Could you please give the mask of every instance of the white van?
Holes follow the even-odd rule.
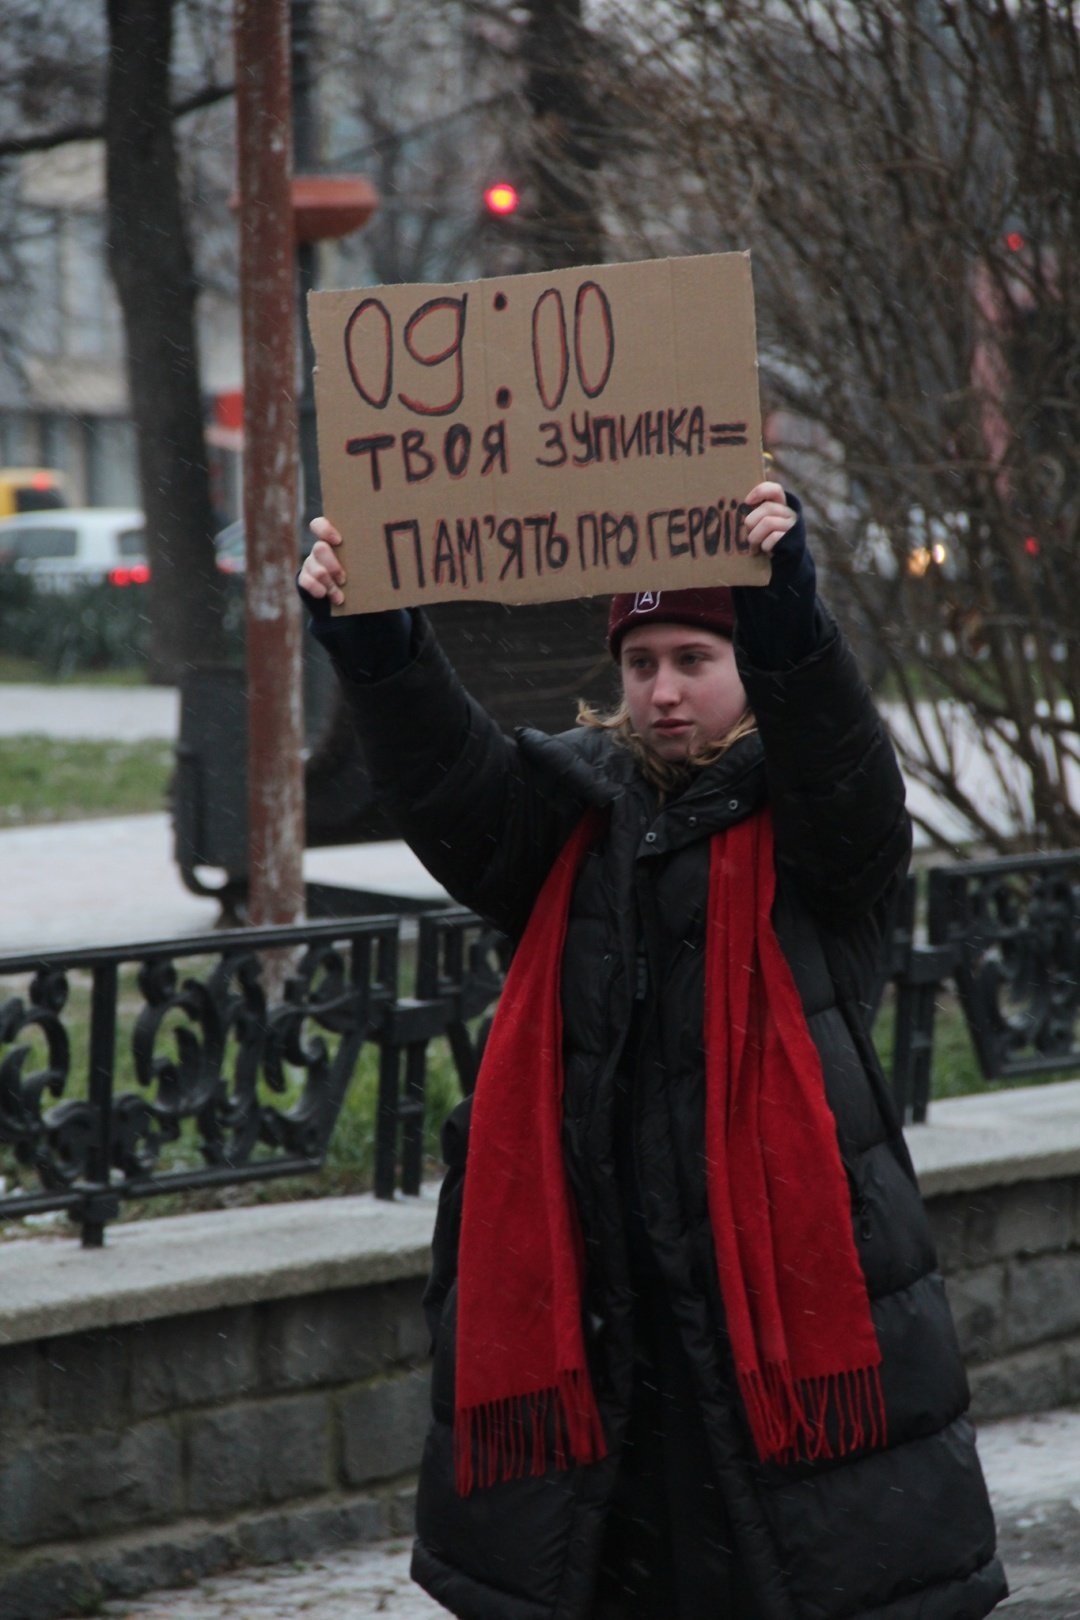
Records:
[[[145,583],[149,575],[145,544],[144,514],[136,508],[65,508],[23,513],[0,521],[0,568],[12,568],[32,576],[38,586],[58,590],[71,590],[76,584],[108,581],[117,586]]]

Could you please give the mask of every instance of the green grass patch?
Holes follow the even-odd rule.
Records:
[[[943,989],[936,1002],[931,1087],[931,1099],[971,1094],[988,1089],[988,1083],[983,1079],[961,1006],[953,993]],[[888,987],[873,1029],[874,1043],[887,1077],[891,1078],[895,1037],[895,991]]]
[[[0,653],[0,684],[14,683],[59,686],[71,685],[103,687],[118,686],[127,687],[147,685],[145,668],[133,665],[122,667],[78,671],[67,675],[58,674],[47,665],[31,657],[16,654]]]
[[[1066,1069],[989,1081],[984,1078],[959,998],[949,987],[941,987],[935,1005],[931,1077],[931,1101],[976,1094],[999,1089],[1009,1089],[1049,1083],[1076,1078],[1074,1071]],[[890,987],[886,993],[873,1030],[874,1043],[887,1077],[891,1078],[895,1031],[895,991]]]
[[[54,739],[34,735],[0,738],[0,828],[103,816],[151,812],[163,809],[174,761],[172,745],[168,741],[148,740],[133,742]]]

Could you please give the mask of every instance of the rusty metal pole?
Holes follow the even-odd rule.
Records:
[[[304,803],[302,754],[301,619],[293,581],[297,566],[297,478],[295,261],[291,186],[290,67],[287,0],[235,0],[235,31],[240,257],[244,386],[244,515],[247,555],[246,592],[248,723],[250,920],[254,924],[292,923],[303,916]]]

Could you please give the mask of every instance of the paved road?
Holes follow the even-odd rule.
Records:
[[[982,1458],[998,1513],[1002,1547],[1013,1588],[1011,1597],[997,1612],[1010,1620],[1080,1620],[1080,1412],[1043,1414],[984,1426],[980,1441]],[[296,1565],[272,1566],[220,1576],[183,1591],[155,1593],[139,1599],[107,1603],[101,1612],[118,1620],[359,1620],[376,1614],[390,1620],[434,1620],[445,1613],[408,1582],[408,1545],[396,1542],[361,1548]]]
[[[179,724],[179,693],[175,688],[80,685],[43,685],[13,683],[0,685],[0,736],[31,734],[65,738],[111,740],[172,739],[177,735]]]
[[[213,931],[219,915],[218,902],[191,894],[184,886],[173,858],[170,820],[164,813],[0,830],[0,955],[44,948],[143,942]],[[432,900],[446,896],[402,842],[389,842],[305,852],[305,879]]]

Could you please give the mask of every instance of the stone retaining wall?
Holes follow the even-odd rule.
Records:
[[[972,1390],[973,1412],[978,1420],[1080,1403],[1080,1177],[1061,1177],[930,1197],[927,1202]]]
[[[0,1615],[5,1620],[47,1620],[90,1613],[104,1597],[129,1596],[156,1587],[181,1585],[231,1565],[302,1558],[318,1549],[392,1535],[410,1535],[415,1473],[428,1417],[427,1338],[420,1306],[422,1279],[410,1279],[21,1343],[0,1348]]]
[[[186,1583],[234,1565],[302,1559],[322,1549],[390,1536],[410,1537],[416,1470],[427,1425],[427,1333],[421,1308],[435,1197],[380,1203],[373,1199],[328,1199],[143,1221],[110,1228],[104,1250],[83,1251],[66,1235],[0,1244],[0,1620],[63,1620],[94,1612],[103,1600]]]

